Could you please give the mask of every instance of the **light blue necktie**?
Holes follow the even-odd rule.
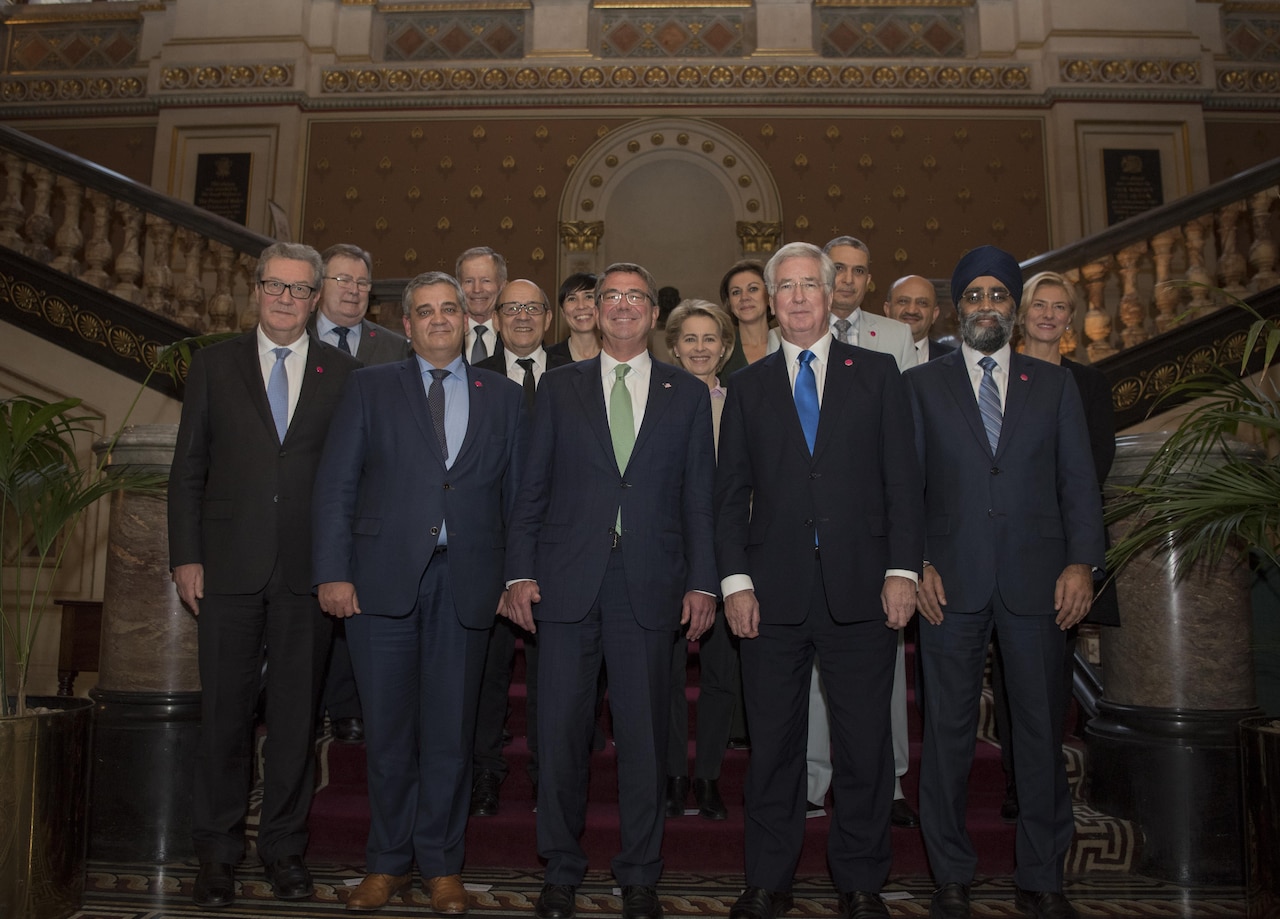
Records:
[[[634,411],[630,394],[624,380],[631,369],[628,364],[624,363],[615,366],[615,380],[610,391],[610,400],[609,423],[612,443],[619,470],[625,474],[635,442]],[[616,522],[616,532],[621,533],[621,511],[620,506]]]
[[[997,364],[991,356],[985,356],[978,361],[983,370],[983,376],[979,386],[979,407],[989,444],[994,456],[999,442],[1002,424],[1002,411],[998,389],[993,377],[993,371]]]
[[[799,356],[800,363],[795,383],[794,398],[799,418],[811,456],[814,450],[819,419],[819,407],[815,375],[810,365],[815,356],[810,350],[803,350]]]
[[[267,388],[267,396],[280,442],[284,441],[288,426],[289,388],[285,360],[291,349],[284,347],[272,349],[277,359],[271,370]]]

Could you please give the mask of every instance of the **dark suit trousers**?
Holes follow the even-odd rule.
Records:
[[[409,615],[401,617],[371,615],[369,610],[347,620],[348,643],[364,708],[371,824],[365,853],[368,873],[409,874],[415,861],[424,879],[459,873],[463,859],[465,829],[469,811],[476,706],[489,631],[464,627],[458,620],[448,579],[447,552],[434,554],[422,577],[417,604]]]
[[[507,619],[498,617],[491,632],[479,700],[473,764],[476,771],[487,770],[505,779],[508,769],[502,750],[502,737],[509,709],[509,696],[517,637],[523,640],[526,674],[526,726],[529,755],[527,770],[531,780],[537,783],[537,690],[538,656],[536,639]]]
[[[621,850],[612,861],[613,874],[620,884],[655,886],[663,868],[660,853],[664,823],[665,752],[669,714],[670,661],[674,630],[647,630],[637,622],[629,600],[621,551],[612,552],[599,595],[584,620],[572,623],[537,620],[540,659],[539,680],[539,723],[540,779],[538,791],[537,839],[539,854],[547,860],[545,883],[579,885],[589,863],[580,843],[586,817],[589,757],[595,725],[597,677],[603,660],[609,672],[608,692],[617,756]]]
[[[699,641],[699,686],[696,704],[696,745],[693,777],[700,779],[718,779],[737,702],[741,677],[737,641],[730,633],[722,604],[717,604],[715,624]],[[688,768],[688,705],[685,691],[687,680],[687,640],[680,636],[676,641],[672,657],[672,686],[671,715],[667,757],[668,776],[683,776]]]
[[[198,859],[236,864],[244,856],[244,829],[254,752],[253,719],[261,684],[262,660],[267,657],[264,789],[257,851],[265,864],[305,852],[308,840],[307,819],[313,794],[315,713],[333,626],[312,596],[289,593],[277,569],[263,592],[244,595],[205,594],[198,619],[198,660],[202,691],[202,727],[198,744],[192,810],[193,840]]]
[[[338,619],[334,624],[334,634],[323,688],[321,714],[328,713],[330,719],[361,718],[360,700],[356,685],[346,638],[345,623]]]
[[[974,752],[984,665],[993,627],[999,636],[1012,717],[1011,737],[1020,810],[1015,841],[1015,882],[1024,889],[1061,891],[1064,859],[1073,837],[1074,824],[1061,744],[1061,733],[1065,709],[1062,674],[1065,634],[1054,624],[1053,615],[1014,615],[997,595],[986,609],[971,613],[946,611],[941,625],[920,624],[920,646],[927,691],[920,787],[920,812],[927,853],[936,884],[972,883],[978,858],[965,826],[968,780]]]
[[[831,617],[820,568],[815,572],[813,596],[796,600],[808,604],[807,619],[796,625],[761,623],[758,637],[740,642],[742,675],[752,746],[745,788],[746,884],[776,891],[790,890],[802,849],[805,829],[807,710],[814,653],[822,657],[821,677],[828,702],[832,732],[834,809],[828,841],[828,861],[837,890],[879,892],[891,866],[889,811],[893,795],[894,766],[891,742],[890,701],[896,655],[896,633],[879,618],[864,622],[838,623]]]

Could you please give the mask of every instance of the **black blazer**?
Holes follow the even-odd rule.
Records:
[[[404,335],[363,318],[360,325],[359,341],[356,357],[362,365],[367,366],[404,360],[410,352],[409,342]],[[308,323],[307,330],[313,337],[317,336],[317,314],[313,313]]]

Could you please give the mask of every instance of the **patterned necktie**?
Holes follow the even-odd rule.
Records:
[[[804,350],[799,355],[799,366],[795,382],[794,397],[798,415],[810,453],[814,451],[819,418],[819,407],[815,375],[810,363],[816,358],[812,351]]]
[[[350,328],[342,326],[335,326],[333,330],[338,337],[338,348],[345,353],[352,354],[348,340],[348,335],[352,332]]]
[[[472,365],[479,363],[487,358],[489,354],[487,347],[484,342],[483,336],[488,330],[487,326],[477,325],[473,328],[475,336],[471,358]]]
[[[979,407],[984,427],[993,456],[998,446],[1002,424],[1002,411],[998,389],[993,377],[993,371],[997,364],[991,356],[983,356],[978,363],[983,369],[983,376],[979,386]]]
[[[534,375],[534,362],[532,358],[518,358],[515,363],[524,370],[523,382],[523,386],[526,408],[532,409],[534,404],[536,392],[536,383]]]
[[[276,362],[272,367],[267,387],[267,397],[279,439],[282,443],[287,433],[289,421],[289,388],[285,358],[290,354],[290,348],[279,347],[272,350],[276,357]]]
[[[847,319],[840,318],[834,322],[837,340],[843,343],[851,343],[850,334],[852,323]]]
[[[615,368],[615,380],[610,391],[610,402],[609,423],[612,443],[619,470],[625,472],[634,446],[635,436],[634,415],[631,397],[624,380],[631,369],[628,364],[622,363]],[[620,506],[616,523],[616,532],[622,533]]]
[[[449,371],[445,369],[432,368],[429,372],[433,378],[428,391],[428,405],[433,427],[438,441],[442,457],[447,460],[449,456],[445,428],[445,400],[442,380],[449,375]]]

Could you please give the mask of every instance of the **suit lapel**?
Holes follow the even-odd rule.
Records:
[[[1016,353],[1011,356],[1001,429],[1001,435],[996,454],[998,459],[1008,441],[1010,432],[1015,429],[1025,411],[1035,375],[1034,361]]]
[[[680,385],[673,367],[651,358],[650,380],[646,408],[633,448],[632,457],[642,450],[647,440],[662,416],[668,409],[675,394],[676,387]]]
[[[454,468],[474,445],[478,437],[479,422],[483,417],[483,403],[486,396],[485,388],[482,381],[475,379],[474,369],[468,364],[464,369],[466,376],[466,386],[469,402],[468,423],[463,442],[455,457]]]
[[[771,415],[781,420],[784,437],[809,460],[809,453],[795,404],[785,352],[781,348],[761,360],[764,372],[764,391]],[[820,414],[820,434],[821,432],[821,412]]]
[[[843,411],[843,404],[849,398],[854,377],[860,367],[852,348],[847,349],[833,340],[829,354],[819,416],[819,424],[815,440],[814,460],[821,455],[830,439],[833,422],[831,419]]]
[[[399,364],[401,385],[411,414],[430,453],[443,467],[444,461],[430,416],[421,370],[416,356],[412,355]]]
[[[244,385],[249,393],[251,401],[260,421],[274,437],[277,432],[267,397],[258,352],[257,331],[247,333],[241,339],[241,346],[236,360],[236,364]]]
[[[587,425],[594,433],[608,456],[612,458],[614,454],[611,435],[609,428],[600,373],[600,360],[598,356],[589,360],[578,362],[573,365],[578,374],[573,382],[573,387],[577,393]]]
[[[957,350],[938,359],[938,362],[946,368],[944,377],[961,416],[965,421],[971,433],[979,442],[987,453],[991,456],[991,450],[967,368],[961,350]]]

